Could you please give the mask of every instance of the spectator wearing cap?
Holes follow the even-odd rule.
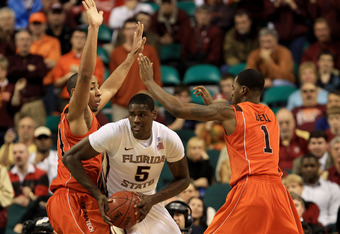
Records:
[[[47,74],[44,78],[43,83],[45,87],[46,91],[46,95],[44,97],[44,101],[45,109],[48,116],[52,113],[54,109],[53,81],[53,79],[51,71],[54,67],[59,59],[61,55],[61,46],[59,41],[57,38],[46,35],[47,23],[47,19],[45,14],[41,12],[38,12],[31,15],[29,19],[29,30],[32,34],[33,43],[32,44],[30,50],[31,53],[41,55],[44,59],[45,64],[49,72]]]
[[[57,175],[57,168],[58,160],[57,151],[51,149],[52,145],[52,135],[50,129],[44,126],[39,126],[34,132],[34,141],[37,147],[37,151],[30,154],[30,162],[35,165],[40,169],[46,171],[49,180],[49,184],[51,184],[51,182]]]
[[[330,127],[329,128],[326,132],[328,136],[328,140],[331,141],[334,137],[339,136],[340,136],[340,107],[338,106],[334,106],[336,107],[332,107],[327,110],[327,120]]]
[[[67,16],[65,11],[63,8],[62,4],[58,2],[54,3],[53,3],[47,11],[47,19],[48,27],[46,31],[46,34],[53,37],[58,38],[59,41],[61,46],[61,54],[63,55],[67,53],[71,50],[71,45],[70,41],[72,33],[73,30],[65,23],[66,21]]]
[[[32,164],[29,160],[29,154],[28,149],[26,145],[22,143],[15,143],[13,146],[14,167],[9,171],[9,174],[15,194],[13,201],[13,203],[25,207],[27,207],[31,200],[35,200],[39,196],[48,196],[48,178],[46,172],[38,168]]]
[[[16,44],[18,51],[18,53],[12,56],[8,57],[9,64],[8,69],[7,77],[10,83],[14,83],[18,80],[22,78],[27,79],[27,84],[21,92],[23,99],[23,105],[20,111],[16,114],[15,119],[16,124],[20,116],[31,116],[36,122],[39,126],[45,124],[45,110],[43,102],[44,89],[43,84],[43,79],[46,75],[47,69],[42,56],[30,53],[30,49],[32,42],[32,37],[30,33],[26,30],[20,30],[16,35]]]
[[[18,29],[23,29],[27,28],[30,15],[41,10],[42,8],[42,1],[40,0],[33,0],[29,1],[25,0],[8,0],[7,5],[10,8],[15,12],[15,17],[16,15],[15,22],[15,28]]]

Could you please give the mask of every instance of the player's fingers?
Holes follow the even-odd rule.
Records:
[[[82,1],[82,3],[86,11],[88,11],[89,8],[88,7],[85,1]]]
[[[107,203],[112,203],[113,201],[113,199],[112,198],[108,198],[107,201]]]

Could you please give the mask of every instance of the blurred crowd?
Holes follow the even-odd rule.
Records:
[[[265,76],[265,90],[262,96],[262,102],[270,107],[276,114],[280,128],[280,168],[283,172],[283,183],[290,191],[302,221],[305,233],[335,233],[339,231],[340,181],[340,29],[340,0],[194,0],[190,1],[172,0],[95,0],[98,9],[104,11],[104,23],[99,30],[96,68],[94,74],[101,83],[121,64],[131,49],[137,21],[144,23],[144,36],[148,39],[143,52],[153,63],[155,81],[184,102],[197,102],[191,89],[196,84],[208,85],[214,100],[230,103],[234,76],[245,68],[255,68]],[[24,221],[46,216],[46,202],[50,195],[49,185],[57,173],[57,162],[56,141],[58,116],[69,100],[66,84],[70,76],[78,71],[82,52],[87,34],[87,18],[80,0],[8,0],[0,2],[0,227],[0,233],[22,232]],[[179,134],[185,147],[192,183],[186,190],[170,201],[169,210],[175,219],[176,207],[188,218],[188,210],[180,205],[171,205],[172,201],[178,200],[190,206],[191,225],[184,223],[183,232],[202,233],[209,224],[218,207],[206,196],[215,184],[224,184],[227,193],[230,176],[230,166],[224,140],[224,129],[219,123],[213,122],[204,123],[176,118],[158,105],[158,120]],[[103,111],[97,115],[101,125],[127,117],[128,102],[133,95],[146,89],[139,76],[139,67],[135,61],[121,88]],[[189,83],[184,80],[189,69],[207,64],[217,68],[220,81],[213,83],[208,79]],[[163,68],[169,66],[177,71],[180,82],[169,84],[165,79]],[[168,180],[162,173],[159,188]],[[211,200],[225,200],[225,195],[221,198],[217,197]],[[49,117],[55,117],[56,121],[51,123]]]

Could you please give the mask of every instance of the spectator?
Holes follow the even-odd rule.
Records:
[[[33,0],[29,1],[23,0],[8,0],[7,5],[10,8],[15,12],[16,19],[15,20],[15,28],[18,29],[23,29],[27,28],[30,15],[41,10],[42,8],[42,4],[41,0]]]
[[[193,197],[188,201],[188,205],[189,205],[192,211],[193,224],[192,229],[192,234],[199,234],[203,233],[206,229],[208,225],[207,222],[207,209],[202,199],[198,197]]]
[[[212,150],[216,150],[220,151],[225,145],[224,132],[225,132],[223,127],[219,122],[215,121],[209,121],[205,122],[196,124],[195,132],[198,137],[204,140],[206,148],[207,149]],[[220,100],[215,102],[221,102],[219,101],[225,102],[225,100]]]
[[[136,20],[145,26],[144,27],[143,36],[147,38],[147,39],[146,43],[152,45],[156,50],[159,57],[161,53],[161,48],[160,37],[154,32],[150,30],[151,24],[152,15],[150,13],[143,11],[142,11],[136,14]]]
[[[44,126],[40,126],[34,131],[34,135],[35,139],[34,141],[37,147],[37,151],[30,154],[30,156],[29,161],[33,164],[38,168],[47,172],[47,175],[49,180],[49,184],[51,184],[51,181],[57,176],[57,172],[58,158],[57,151],[51,149],[52,145],[53,145],[52,140],[52,135],[50,129]]]
[[[212,13],[211,8],[207,5],[203,5],[196,8],[194,25],[188,29],[188,35],[190,35],[182,44],[182,58],[187,67],[194,65],[201,64],[211,64],[219,66],[221,63],[221,59],[222,39],[223,35],[221,30],[217,27],[211,24],[211,19]]]
[[[340,44],[339,42],[332,39],[330,26],[327,20],[323,18],[317,18],[314,22],[314,34],[317,40],[317,41],[310,45],[305,51],[302,58],[301,62],[312,61],[316,66],[317,62],[317,58],[321,51],[326,50],[330,51],[337,59],[335,62],[335,67],[339,69],[340,69],[340,61],[339,56],[340,52]]]
[[[332,107],[327,110],[327,120],[329,124],[330,127],[329,128],[326,132],[328,136],[328,140],[331,141],[334,137],[339,136],[340,136],[340,107]]]
[[[14,198],[13,203],[25,207],[27,207],[31,200],[35,200],[39,196],[48,196],[48,179],[45,171],[39,169],[35,166],[29,162],[29,154],[28,149],[26,145],[22,143],[15,143],[13,146],[13,155],[15,163],[14,167],[9,171],[9,175],[12,183],[15,194]]]
[[[328,91],[329,92],[335,90],[339,90],[340,88],[340,83],[339,70],[334,68],[334,62],[335,60],[333,54],[327,51],[322,51],[318,56],[318,69],[319,77],[317,85],[322,88]]]
[[[165,111],[165,113],[166,123],[169,129],[176,130],[187,129],[194,130],[196,125],[197,121],[191,120],[187,120],[179,118],[176,118],[173,116],[167,111]],[[174,92],[174,96],[175,96],[183,102],[188,103],[191,101],[190,91],[188,86],[180,84],[181,85],[176,86]]]
[[[205,145],[203,140],[197,137],[191,137],[187,144],[187,150],[188,164],[190,176],[194,181],[194,183],[195,187],[200,188],[207,188],[211,183],[213,175],[213,169],[210,164],[209,161],[209,157],[205,150]]]
[[[225,74],[223,74],[219,83],[219,93],[215,94],[214,94],[213,98],[214,100],[218,100],[222,99],[227,101],[230,105],[232,93],[232,87],[234,79],[234,75],[229,73]]]
[[[308,28],[306,24],[307,13],[305,7],[306,5],[304,0],[290,0],[286,1],[278,0],[272,1],[266,1],[270,3],[266,5],[266,15],[268,15],[268,20],[273,22],[275,28],[278,32],[279,36],[279,43],[289,48],[293,56],[293,59],[296,64],[299,64],[303,53],[304,45],[306,41],[306,35],[308,31]]]
[[[62,3],[56,2],[51,5],[47,12],[47,17],[48,27],[46,31],[46,34],[50,36],[56,37],[59,41],[61,46],[61,54],[63,55],[67,53],[71,50],[72,46],[70,41],[72,34],[73,30],[65,23],[66,21],[66,13],[61,4]]]
[[[231,66],[242,63],[245,63],[250,52],[254,50],[259,47],[258,38],[258,34],[257,29],[249,15],[247,11],[243,10],[240,10],[235,13],[234,20],[234,27],[232,28],[226,33],[223,44],[224,62],[226,65]]]
[[[184,43],[188,30],[190,27],[190,22],[189,17],[186,12],[182,10],[177,7],[177,0],[161,0],[159,10],[153,14],[152,18],[151,29],[160,36],[160,41],[162,45],[168,45],[174,43]]]
[[[1,88],[0,95],[0,145],[4,144],[4,136],[7,130],[14,127],[14,117],[15,113],[19,111],[21,107],[22,103],[22,99],[20,93],[22,89],[26,87],[26,80],[22,79],[18,80],[15,85],[9,82],[6,76],[7,76],[8,61],[5,57],[0,57],[0,90]]]
[[[280,142],[279,163],[279,168],[285,171],[289,171],[293,169],[293,160],[302,156],[306,153],[307,149],[307,141],[309,133],[295,128],[295,120],[292,112],[285,108],[281,108],[276,114],[277,119],[280,129]]]
[[[288,174],[282,181],[283,183],[287,188],[290,193],[297,193],[300,197],[302,193],[304,188],[304,184],[303,179],[299,176],[295,174]],[[309,223],[318,224],[318,219],[320,211],[318,206],[313,202],[304,200],[305,206],[305,210],[302,215],[303,220]]]
[[[247,59],[247,68],[251,68],[255,69],[259,71],[264,75],[265,79],[265,87],[270,87],[274,85],[291,85],[295,82],[295,78],[293,72],[293,60],[292,55],[290,51],[284,47],[278,44],[278,35],[276,31],[272,29],[264,28],[259,31],[259,41],[260,45],[258,49],[253,50],[249,55]]]
[[[318,78],[316,66],[311,62],[304,62],[306,63],[302,63],[299,67],[299,78],[300,88],[303,84],[308,83],[312,83],[316,85],[317,85],[317,76]],[[289,96],[287,107],[290,110],[298,106],[302,106],[302,94],[300,89],[295,91]],[[320,104],[326,104],[327,102],[327,95],[328,95],[327,91],[319,87],[317,87],[317,102]]]
[[[21,92],[23,99],[23,105],[20,111],[15,117],[15,123],[21,116],[25,116],[27,115],[32,116],[38,125],[45,125],[45,120],[46,114],[44,105],[42,100],[44,93],[43,83],[43,79],[46,75],[47,69],[45,65],[43,57],[39,55],[34,55],[30,53],[30,49],[32,42],[32,37],[30,33],[26,30],[20,30],[16,35],[16,45],[19,51],[19,53],[8,58],[9,63],[7,76],[10,83],[14,83],[21,78],[27,79],[27,84]]]
[[[109,19],[108,24],[112,29],[117,30],[123,28],[124,24],[125,21],[130,18],[135,16],[137,13],[142,11],[146,12],[150,14],[153,14],[153,8],[148,4],[139,2],[138,0],[124,0],[124,4],[123,6],[115,7],[111,12]],[[115,40],[117,38],[114,38],[114,42]]]
[[[296,121],[296,128],[302,130],[310,132],[314,129],[316,120],[321,117],[326,115],[326,107],[327,106],[318,104],[317,99],[317,87],[312,83],[306,83],[302,85],[301,90],[301,94],[303,102],[302,106],[295,107],[292,111]]]
[[[165,207],[168,211],[178,226],[182,234],[191,233],[192,230],[191,227],[193,223],[192,215],[192,211],[189,205],[188,205],[184,202],[178,200],[174,200],[165,206]]]
[[[340,92],[339,90],[335,90],[328,93],[328,100],[326,105],[327,109],[327,112],[330,108],[335,107],[340,107]],[[325,116],[318,119],[315,125],[315,130],[320,130],[327,131],[329,128],[328,120],[326,119],[329,117]]]
[[[319,162],[320,168],[320,172],[321,172],[333,166],[333,161],[330,154],[328,152],[328,137],[326,133],[322,131],[312,131],[310,135],[308,142],[308,148],[309,152],[317,158]],[[302,157],[300,157],[294,160],[294,168],[293,173],[297,174],[301,174],[300,170]]]
[[[320,214],[318,220],[321,224],[327,228],[328,232],[332,232],[334,228],[337,217],[337,213],[340,205],[340,187],[336,184],[325,180],[319,177],[319,163],[317,158],[312,155],[306,155],[302,158],[301,165],[301,173],[304,180],[304,188],[302,194],[303,199],[315,202],[318,206],[320,210]]]
[[[36,126],[34,119],[28,116],[24,117],[22,117],[19,121],[17,125],[18,138],[18,142],[25,144],[28,148],[29,153],[32,153],[37,151],[36,145],[34,143],[34,135],[35,124]],[[14,164],[13,153],[13,145],[15,138],[16,140],[16,135],[13,129],[9,129],[6,133],[4,138],[5,142],[4,145],[1,146],[0,151],[0,163],[4,165],[8,168],[12,166]]]
[[[136,94],[142,90],[146,90],[146,86],[142,82],[140,79],[138,64],[136,60],[131,67],[129,72],[127,75],[125,80],[120,88],[112,100],[113,106],[112,115],[113,121],[117,121],[128,116],[128,109],[127,109],[129,100]],[[123,27],[123,33],[125,40],[124,44],[115,48],[111,53],[109,66],[111,72],[115,70],[124,60],[131,51],[132,44],[137,21],[133,18],[126,20]],[[143,54],[149,58],[153,63],[154,78],[157,84],[161,84],[160,62],[156,51],[151,45],[145,44],[144,47]]]
[[[0,234],[5,234],[6,232],[7,218],[7,211],[6,207],[10,205],[14,196],[14,192],[13,189],[8,173],[7,168],[1,164],[0,165]]]
[[[322,177],[332,182],[337,183],[340,187],[340,136],[336,136],[330,143],[330,153],[332,157],[334,162],[334,166],[331,166],[333,167],[327,169],[322,175]]]
[[[219,157],[216,168],[215,177],[217,182],[220,183],[225,183],[229,184],[230,182],[231,175],[231,171],[229,157],[228,152],[226,147],[223,147],[221,151]]]
[[[66,88],[66,84],[69,79],[73,74],[78,72],[79,68],[81,55],[83,51],[85,45],[86,39],[86,31],[78,28],[72,32],[71,43],[72,47],[71,51],[61,57],[53,70],[53,74],[54,86],[61,89],[60,96],[61,98],[60,103],[59,110],[63,110],[64,106],[69,102],[69,96]],[[104,75],[104,65],[99,56],[97,56],[96,65],[95,69],[94,74],[101,85],[103,83]]]
[[[15,54],[16,50],[15,43],[15,32],[16,34],[15,26],[15,14],[14,12],[11,8],[5,7],[1,8],[0,9],[0,55],[7,56],[9,56]]]
[[[199,196],[199,192],[197,188],[195,187],[194,182],[192,179],[188,187],[183,191],[179,194],[178,195],[179,200],[181,200],[186,203],[188,203],[191,198],[193,197],[197,197]]]

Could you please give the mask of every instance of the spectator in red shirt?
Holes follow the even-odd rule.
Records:
[[[330,181],[336,183],[340,186],[340,136],[336,136],[330,143],[330,153],[332,157],[335,165],[325,171],[321,176],[322,177],[329,180]]]
[[[13,146],[13,155],[15,163],[13,168],[10,170],[9,174],[13,187],[15,194],[13,201],[13,203],[25,207],[27,207],[30,202],[40,196],[48,196],[48,188],[49,184],[47,175],[45,171],[39,169],[31,163],[29,161],[29,154],[28,149],[26,145],[22,143],[15,143]]]
[[[279,162],[279,166],[282,170],[286,170],[290,171],[293,167],[293,163],[294,159],[304,155],[307,150],[307,141],[309,134],[308,132],[302,131],[295,128],[295,122],[293,114],[287,108],[283,108],[278,111],[276,115],[280,129],[280,143]]]
[[[329,128],[326,132],[328,136],[328,140],[331,141],[334,137],[339,136],[340,136],[340,107],[336,106],[332,107],[330,107],[327,111],[327,119],[329,126]]]
[[[335,67],[339,69],[340,69],[340,61],[339,57],[340,53],[340,42],[333,40],[332,36],[331,35],[331,30],[329,24],[327,20],[323,18],[319,18],[314,21],[314,34],[317,40],[316,42],[310,45],[304,53],[302,59],[301,58],[301,63],[308,61],[312,61],[316,66],[317,64],[318,55],[324,50],[327,50],[331,52],[337,60],[335,63]]]

